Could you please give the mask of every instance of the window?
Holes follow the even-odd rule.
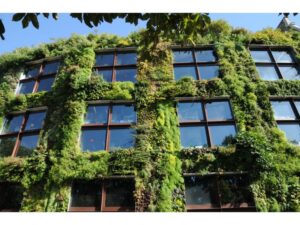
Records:
[[[46,112],[44,111],[28,111],[28,112],[17,114],[12,114],[7,116],[4,121],[0,136],[0,156],[29,156],[36,147],[38,143],[40,129],[42,128]]]
[[[189,176],[185,176],[185,189],[186,207],[188,211],[255,211],[254,201],[251,193],[249,190],[249,184],[246,176],[242,174],[235,174],[231,175],[223,175]]]
[[[21,203],[23,198],[23,189],[21,186],[21,185],[13,183],[0,183],[0,197],[1,195],[0,202],[0,212],[17,212],[19,211],[21,207]]]
[[[135,132],[131,125],[136,123],[136,113],[134,107],[132,103],[126,104],[103,104],[89,105],[85,117],[85,122],[82,127],[81,140],[81,147],[82,151],[86,151],[91,152],[103,150],[115,151],[121,149],[134,147],[134,136]]]
[[[285,134],[288,140],[294,144],[299,145],[300,145],[300,110],[299,112],[300,106],[300,98],[299,100],[291,98],[289,99],[271,99],[271,103],[273,110],[275,119],[278,125],[279,129],[281,129]]]
[[[58,70],[60,63],[58,62],[48,62],[50,63],[34,65],[33,67],[29,67],[21,77],[16,92],[18,94],[26,94],[38,92],[43,91],[50,91],[55,79],[56,74]]]
[[[181,146],[185,148],[192,147],[205,147],[220,146],[227,145],[236,134],[236,128],[229,101],[227,100],[219,100],[195,101],[193,102],[188,99],[184,99],[178,102],[177,106],[177,110],[179,119],[180,126]]]
[[[136,52],[126,52],[114,51],[116,52],[105,53],[101,53],[97,54],[96,58],[96,62],[94,68],[97,75],[102,76],[103,79],[108,82],[120,81],[121,82],[125,81],[136,82],[136,75],[137,71],[136,70],[137,56]]]
[[[265,80],[272,81],[280,79],[293,80],[299,80],[300,78],[299,67],[292,55],[290,49],[281,49],[270,47],[262,47],[258,48],[251,48],[250,52],[253,59],[256,65],[259,74],[261,79]]]
[[[217,60],[215,56],[214,51],[211,49],[173,49],[173,56],[174,76],[176,81],[184,77],[190,77],[196,80],[207,80],[215,78],[219,76],[219,68],[217,64]]]
[[[133,195],[134,187],[134,180],[130,178],[125,178],[119,179],[112,179],[101,181],[74,181],[72,187],[72,193],[69,211],[77,212],[82,211],[107,211],[105,212],[114,211],[134,211],[134,199]]]

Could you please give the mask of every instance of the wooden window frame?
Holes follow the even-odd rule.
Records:
[[[14,116],[23,115],[23,117],[21,125],[19,130],[15,132],[10,132],[2,134],[1,132],[0,136],[0,140],[2,138],[8,138],[15,137],[16,139],[12,152],[10,156],[13,157],[17,157],[17,154],[19,150],[21,141],[23,136],[30,135],[39,135],[39,134],[43,127],[44,123],[44,120],[42,126],[42,127],[38,129],[29,130],[25,130],[26,125],[30,114],[33,113],[41,112],[45,112],[45,117],[48,109],[44,107],[40,107],[40,108],[31,109],[26,111],[20,112],[12,112],[7,115],[6,118],[10,116]]]
[[[88,130],[105,129],[106,133],[105,142],[105,151],[110,152],[110,148],[111,130],[115,128],[120,128],[129,129],[133,126],[137,124],[137,114],[136,117],[136,121],[131,123],[112,123],[111,121],[112,119],[113,107],[119,105],[132,105],[134,108],[134,102],[130,101],[90,101],[92,102],[88,102],[88,106],[86,107],[93,106],[107,106],[108,108],[107,118],[106,123],[100,123],[88,124],[84,123],[82,126],[81,130]],[[83,115],[86,116],[86,115],[87,114]]]
[[[176,98],[176,103],[182,103],[186,102],[195,103],[201,103],[201,108],[203,116],[203,120],[199,121],[179,121],[179,127],[200,126],[204,126],[206,134],[207,142],[208,147],[213,148],[218,147],[215,145],[213,145],[211,130],[208,128],[212,125],[219,126],[229,125],[233,125],[235,128],[236,133],[238,133],[238,131],[236,125],[235,119],[230,100],[228,97],[218,97],[206,99],[202,98],[186,97],[178,97],[180,98]],[[229,105],[230,110],[232,117],[232,119],[222,120],[208,120],[208,115],[205,106],[206,103],[217,102],[225,102],[223,101],[227,101]],[[179,113],[177,105],[176,106],[177,114],[179,119]]]

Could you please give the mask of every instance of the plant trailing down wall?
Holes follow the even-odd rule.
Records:
[[[268,29],[253,34],[243,29],[233,29],[223,21],[217,21],[208,26],[205,32],[192,42],[199,44],[214,44],[220,68],[220,77],[207,81],[194,81],[187,77],[175,82],[173,78],[172,55],[170,45],[186,43],[186,41],[177,37],[172,40],[164,38],[157,43],[144,44],[143,39],[145,32],[135,33],[124,39],[110,35],[90,35],[86,37],[74,36],[68,39],[30,49],[22,49],[0,56],[0,114],[1,122],[7,112],[27,109],[31,107],[47,106],[47,115],[38,146],[32,156],[24,158],[5,157],[0,159],[0,181],[20,182],[25,190],[21,211],[67,211],[71,182],[75,179],[95,179],[107,176],[120,175],[135,175],[135,201],[136,211],[185,211],[185,205],[183,173],[191,173],[206,174],[212,172],[222,173],[228,171],[248,171],[249,178],[257,209],[261,211],[300,211],[300,186],[299,182],[300,164],[300,148],[289,143],[283,133],[276,127],[269,99],[270,95],[286,96],[300,94],[300,82],[283,80],[270,82],[260,80],[247,47],[250,44],[289,45],[300,53],[300,34],[291,32],[283,33],[279,31]],[[229,146],[211,149],[203,148],[182,149],[175,106],[175,98],[185,96],[207,98],[223,96],[229,96],[239,133]],[[116,100],[135,100],[138,119],[135,148],[114,152],[82,153],[78,141],[85,111],[87,105],[86,101],[103,99]],[[137,83],[125,82],[108,83],[96,76],[91,76],[95,57],[95,49],[138,46],[138,70]],[[17,96],[13,94],[25,62],[52,56],[62,56],[62,64],[51,92],[44,92]]]

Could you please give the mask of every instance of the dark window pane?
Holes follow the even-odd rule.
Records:
[[[60,63],[61,62],[54,62],[50,63],[47,63],[44,68],[43,71],[43,75],[50,74],[52,74],[57,73]]]
[[[179,121],[198,121],[203,120],[202,104],[198,102],[180,102],[179,104],[178,102],[178,107]]]
[[[123,207],[134,208],[134,200],[133,196],[134,186],[134,180],[128,179],[119,179],[117,180],[113,180],[107,181],[105,186],[106,192],[106,197],[105,206],[108,207]]]
[[[300,80],[300,73],[299,69],[293,66],[279,66],[279,69],[284,79],[289,80]]]
[[[205,106],[206,107],[208,120],[225,120],[232,119],[232,116],[230,107],[229,102],[225,101],[219,101],[221,102],[216,102],[206,103]]]
[[[26,156],[31,155],[32,151],[37,147],[38,139],[39,138],[38,135],[26,135],[22,136],[18,152],[17,151],[17,156]]]
[[[293,60],[290,54],[286,51],[272,51],[272,53],[274,57],[276,62],[281,63],[293,63]]]
[[[134,110],[134,106],[130,105],[114,105],[112,111],[112,123],[131,123],[136,122],[136,113]]]
[[[117,69],[116,72],[116,81],[120,81],[122,82],[127,81],[136,82],[136,69]]]
[[[101,182],[99,181],[74,181],[72,185],[71,202],[71,207],[95,207],[99,209],[100,209],[101,205]]]
[[[101,150],[105,150],[106,131],[106,129],[93,129],[91,130],[82,130],[81,139],[81,147],[82,151],[88,151],[92,152]]]
[[[2,157],[11,156],[15,145],[16,139],[16,137],[1,137],[0,140],[0,157]]]
[[[0,212],[17,212],[20,210],[23,197],[23,191],[24,191],[21,185],[6,183],[1,183],[0,186],[0,196],[1,194],[0,201]]]
[[[173,58],[174,63],[191,62],[195,61],[193,60],[193,56],[192,51],[188,51],[188,50],[186,51],[173,51],[174,60]]]
[[[41,129],[41,127],[42,127],[45,116],[45,112],[33,112],[29,114],[28,119],[26,123],[25,130],[28,130]]]
[[[219,67],[217,66],[200,66],[198,67],[200,74],[200,76],[202,80],[207,80],[218,77],[219,75]]]
[[[117,65],[131,65],[136,64],[137,60],[137,54],[135,53],[118,53],[117,56]]]
[[[196,74],[196,70],[194,66],[186,66],[182,67],[183,66],[179,67],[174,67],[174,72],[175,80],[178,80],[184,77],[190,77],[196,80],[197,78]]]
[[[285,134],[288,140],[294,144],[299,145],[300,145],[300,128],[299,124],[278,124],[278,126]]]
[[[23,114],[20,115],[10,116],[5,119],[3,127],[2,133],[17,132],[20,130],[21,126],[24,116]]]
[[[272,108],[274,112],[274,116],[276,120],[284,120],[284,119],[288,120],[295,119],[296,117],[292,109],[291,105],[289,101],[271,101]]]
[[[102,77],[105,81],[110,82],[112,81],[112,69],[101,69],[103,70],[99,70],[95,71],[97,72],[97,75],[102,76]]]
[[[211,50],[199,50],[197,51],[196,52],[196,58],[197,62],[207,62],[216,61],[216,58],[213,51]]]
[[[265,50],[252,50],[251,52],[251,56],[252,56],[255,62],[271,62],[271,59],[267,51]]]
[[[114,58],[114,54],[100,54],[96,56],[96,66],[112,66],[113,64]]]
[[[50,91],[54,82],[55,78],[53,77],[48,77],[50,78],[45,78],[40,80],[38,87],[37,92],[44,91]]]
[[[181,145],[183,147],[207,147],[207,140],[205,128],[204,126],[183,126],[185,127],[180,127]]]
[[[19,84],[17,93],[20,94],[25,94],[32,93],[33,91],[33,86],[34,88],[35,81],[28,81],[26,82],[20,82]]]
[[[134,147],[134,129],[128,128],[119,128],[117,129],[111,129],[110,132],[110,151],[115,151],[119,149],[117,148],[129,148]]]
[[[212,140],[212,145],[215,146],[224,146],[229,144],[234,136],[236,135],[236,130],[234,125],[214,125],[210,126],[209,127],[210,131]]]
[[[106,105],[90,105],[92,106],[88,106],[87,113],[85,118],[85,122],[86,124],[101,123],[107,123],[108,115],[108,106]]]
[[[26,76],[22,78],[20,79],[34,77],[38,75],[39,74],[40,66],[39,64],[39,66],[31,68],[27,71],[26,71],[24,75]]]
[[[294,101],[295,104],[298,112],[300,115],[300,101]]]
[[[190,177],[185,177],[185,192],[186,204],[189,205],[203,205],[207,204],[211,206],[217,206],[218,204],[218,194],[214,177],[206,176],[208,177],[202,177],[192,176]]]
[[[262,80],[270,80],[268,81],[279,80],[278,75],[274,67],[275,66],[257,66],[258,72]]]

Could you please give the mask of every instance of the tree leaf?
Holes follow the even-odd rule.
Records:
[[[43,13],[43,16],[47,18],[49,18],[49,13]]]
[[[39,29],[39,23],[37,17],[37,15],[32,13],[30,14],[29,15],[30,19],[33,25],[36,29]]]
[[[22,27],[24,28],[28,27],[30,18],[29,17],[27,14],[23,19],[22,22]]]
[[[2,40],[6,39],[4,38],[5,28],[3,23],[1,19],[0,20],[0,36]]]
[[[52,17],[54,20],[58,20],[58,13],[52,13]]]
[[[17,13],[13,15],[12,21],[19,21],[23,19],[26,14],[24,13]]]

